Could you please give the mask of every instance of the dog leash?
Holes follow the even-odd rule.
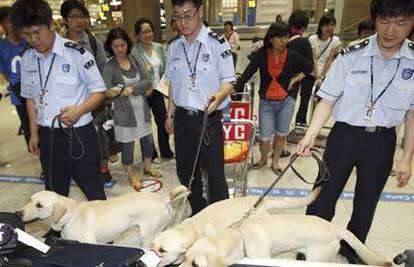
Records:
[[[83,158],[85,151],[84,145],[77,132],[75,128],[71,125],[66,127],[68,128],[63,127],[62,123],[60,119],[61,114],[57,114],[53,119],[50,128],[51,135],[50,133],[49,150],[49,159],[48,178],[50,189],[54,191],[52,179],[53,166],[54,152],[54,133],[55,129],[54,127],[56,120],[58,123],[59,129],[66,135],[68,136],[68,140],[69,152],[70,157],[75,160],[79,160]],[[80,147],[81,151],[79,155],[75,155],[73,151],[73,146],[76,141],[78,142]]]
[[[303,177],[292,164],[300,157],[297,153],[292,154],[289,162],[287,165],[267,189],[258,199],[255,203],[244,215],[240,220],[234,223],[229,227],[239,227],[244,220],[250,217],[263,202],[265,197],[269,194],[274,187],[282,178],[289,168],[291,168],[298,178],[304,182],[308,184],[314,184],[316,188],[320,183],[325,182],[329,180],[329,173],[323,158],[322,154],[316,149],[312,148],[311,151],[311,157],[317,162],[318,168],[318,173],[315,179],[315,182],[310,182]]]
[[[204,141],[206,145],[210,145],[210,139],[207,131],[206,131],[208,127],[208,108],[211,102],[215,101],[217,97],[213,96],[208,102],[204,110],[202,125],[197,147],[191,174],[190,179],[187,186],[187,196],[183,198],[183,201],[180,212],[177,211],[179,210],[178,208],[174,214],[172,222],[173,222],[172,226],[181,221],[184,215],[185,207],[186,203],[188,200],[188,196],[191,195],[192,191],[191,187],[193,182],[195,178],[195,173],[200,154],[202,144]],[[178,218],[177,216],[178,212],[179,214]]]

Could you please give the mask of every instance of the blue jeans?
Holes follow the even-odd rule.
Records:
[[[289,134],[289,128],[293,114],[295,105],[295,99],[289,96],[289,97],[279,101],[266,100],[261,98],[259,104],[259,125],[261,140],[264,141],[271,140],[274,135],[284,137]]]

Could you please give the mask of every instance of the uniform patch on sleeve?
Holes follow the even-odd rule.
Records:
[[[95,61],[94,60],[90,60],[86,63],[85,63],[84,67],[88,70],[95,65]]]
[[[85,48],[83,46],[76,44],[78,43],[70,42],[65,42],[64,45],[66,47],[78,50],[82,55],[86,52]]]
[[[224,59],[225,58],[229,56],[232,55],[232,51],[229,49],[221,53],[221,55]]]

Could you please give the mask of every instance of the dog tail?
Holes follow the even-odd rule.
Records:
[[[352,233],[348,230],[344,228],[340,227],[338,227],[338,237],[344,240],[354,249],[356,253],[365,263],[369,265],[384,266],[392,266],[392,263],[384,259],[379,255],[371,250],[365,245]]]
[[[321,188],[322,187],[317,187],[305,197],[297,198],[272,199],[265,199],[265,205],[267,210],[278,209],[292,209],[305,207],[312,203],[318,196],[320,192]]]

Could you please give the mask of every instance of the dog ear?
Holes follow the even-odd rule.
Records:
[[[62,217],[64,216],[67,211],[67,207],[62,204],[58,202],[59,203],[54,203],[53,206],[52,218],[53,222],[57,224]]]
[[[207,258],[207,267],[226,267],[226,266],[222,260],[218,255],[217,253],[210,253]]]

